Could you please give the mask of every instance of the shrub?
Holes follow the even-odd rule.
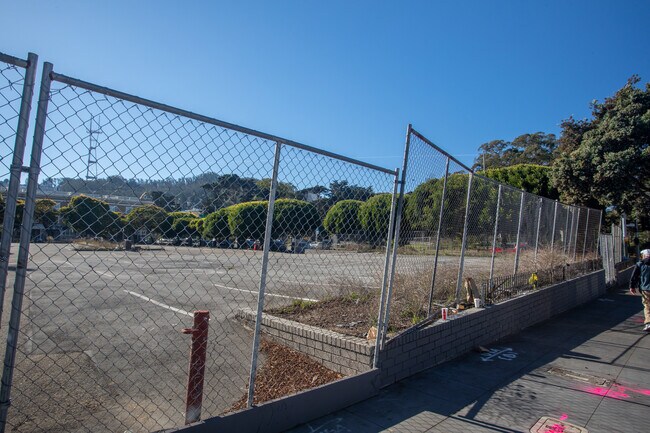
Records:
[[[206,216],[204,220],[202,234],[203,238],[210,239],[216,238],[220,240],[228,238],[231,235],[228,220],[228,214],[229,212],[227,208],[223,208]]]
[[[273,220],[273,238],[289,236],[307,236],[312,234],[320,225],[320,217],[315,206],[305,201],[293,199],[279,199],[275,201]]]
[[[325,217],[323,223],[328,232],[338,234],[357,234],[362,228],[359,214],[359,210],[363,202],[358,200],[343,200],[338,202],[330,208]]]

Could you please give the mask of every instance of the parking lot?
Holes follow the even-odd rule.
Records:
[[[202,417],[221,414],[246,392],[251,358],[252,334],[234,318],[241,307],[256,308],[262,252],[258,251],[166,246],[155,250],[128,251],[76,251],[70,244],[32,244],[18,350],[10,425],[17,431],[34,431],[36,425],[48,431],[76,431],[82,425],[113,425],[116,431],[125,426],[132,431],[148,431],[176,426],[183,420],[190,338],[179,331],[192,325],[192,311],[208,310],[211,315],[207,358],[205,391]],[[379,290],[384,262],[384,254],[317,250],[308,250],[305,254],[270,253],[266,306],[288,305],[296,299],[315,301],[364,287]],[[399,259],[421,263],[418,257]],[[9,292],[4,304],[8,313]]]

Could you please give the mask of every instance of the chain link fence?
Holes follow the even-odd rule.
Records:
[[[392,295],[387,335],[415,325],[420,326],[438,318],[442,308],[450,308],[452,312],[509,299],[529,290],[577,276],[600,268],[598,257],[598,236],[600,228],[601,211],[563,204],[501,184],[474,172],[440,149],[409,126],[404,164],[403,183],[404,188],[399,207],[400,229],[394,251],[396,259],[393,264]]]
[[[22,166],[37,57],[31,54],[27,61],[0,54],[0,168],[6,200],[0,259],[1,290],[13,286],[11,316],[2,318],[8,336],[0,396],[0,431],[155,431],[237,410],[342,377],[274,339],[262,323],[263,316],[291,320],[297,327],[329,329],[366,348],[375,343],[374,363],[385,338],[439,318],[441,308],[460,310],[482,303],[497,303],[528,291],[596,269],[601,211],[562,204],[501,184],[470,170],[409,126],[401,183],[399,173],[277,137],[58,74],[50,63],[44,63],[30,166]],[[13,235],[21,238],[12,273],[9,261]],[[26,187],[20,187],[21,173],[30,172]]]
[[[154,431],[237,410],[291,391],[293,377],[277,376],[258,319],[254,330],[240,319],[241,313],[270,314],[363,337],[377,320],[386,266],[391,206],[395,201],[396,172],[54,73],[46,62],[42,83],[34,151],[41,174],[28,180],[33,187],[33,226],[24,243],[30,247],[22,305],[13,312],[15,339],[5,364],[12,369],[3,379],[3,388],[11,391],[11,407],[5,420],[10,431]],[[310,375],[309,365],[291,365],[296,353],[280,352],[290,370]],[[299,389],[322,384],[311,376]]]

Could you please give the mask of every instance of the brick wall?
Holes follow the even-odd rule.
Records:
[[[486,345],[596,298],[605,293],[605,280],[604,271],[598,271],[587,275],[547,287],[518,298],[485,308],[471,309],[444,322],[439,321],[427,327],[399,336],[388,342],[380,354],[379,366],[381,387],[386,386],[431,367],[459,356],[479,345]]]
[[[345,375],[352,375],[371,370],[374,356],[374,339],[372,343],[364,339],[344,335],[317,327],[311,326],[269,315],[263,314],[261,328],[264,333],[281,343],[294,349],[304,353],[323,364],[327,368]],[[237,315],[239,319],[253,327],[255,323],[256,311],[246,308],[240,310]]]

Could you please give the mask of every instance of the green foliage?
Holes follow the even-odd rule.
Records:
[[[253,201],[236,204],[227,208],[228,223],[232,236],[238,239],[262,239],[264,235],[268,204],[266,201]]]
[[[191,225],[198,219],[194,218],[176,218],[172,226],[172,231],[176,236],[183,237],[192,237],[196,235],[196,228]]]
[[[203,226],[202,235],[205,239],[212,239],[214,238],[220,240],[227,239],[230,235],[230,228],[228,224],[228,208],[224,208],[212,213],[208,214],[205,218]]]
[[[349,185],[348,181],[342,180],[344,181],[334,181],[330,183],[329,193],[332,204],[342,200],[354,200],[365,201],[373,195],[373,191],[371,187],[363,187],[356,185]]]
[[[220,175],[212,182],[204,184],[202,187],[205,193],[205,197],[202,201],[202,207],[205,213],[210,213],[222,208],[237,204],[255,200],[260,200],[264,195],[257,184],[258,180],[251,178],[247,178],[241,177],[235,174]],[[268,190],[265,195],[268,196]]]
[[[437,230],[444,183],[444,179],[430,179],[415,188],[404,208],[405,219],[412,230],[421,231],[433,235]],[[465,204],[467,193],[468,180],[469,176],[463,173],[455,173],[449,175],[447,179],[447,187],[445,198],[442,230],[441,235],[447,237],[455,237],[461,235],[464,224],[465,212]],[[472,197],[481,197],[478,193]]]
[[[134,231],[145,229],[153,233],[164,234],[166,229],[165,224],[167,222],[168,214],[164,209],[155,205],[145,205],[134,208],[127,214],[126,218],[129,228]]]
[[[24,206],[25,202],[21,199],[17,200],[15,216],[14,223],[14,230],[19,229],[22,223],[23,214],[24,210]],[[6,206],[4,196],[0,195],[0,221],[3,220]],[[0,233],[2,230],[2,224],[0,224]]]
[[[303,236],[311,234],[320,224],[320,219],[317,209],[311,204],[304,201],[293,199],[279,199],[275,201],[273,220],[273,237],[278,238],[289,236]],[[252,201],[231,206],[227,208],[228,225],[232,236],[238,239],[263,239],[265,230],[268,202],[264,201]]]
[[[312,234],[319,227],[321,220],[318,211],[314,205],[305,201],[293,199],[279,199],[275,201],[273,219],[273,238],[279,238],[289,236],[307,236]]]
[[[63,207],[60,211],[65,223],[81,235],[90,237],[99,236],[107,237],[115,234],[119,232],[123,229],[123,221],[117,213],[111,211],[107,203],[84,195],[80,195],[72,198],[67,206]]]
[[[297,198],[298,194],[297,195],[296,189],[291,183],[281,182],[277,183],[275,198]],[[271,181],[270,177],[259,180],[255,182],[259,190],[259,194],[256,194],[256,199],[264,200],[268,200],[270,191]]]
[[[55,209],[56,203],[54,200],[48,199],[39,199],[35,201],[34,218],[34,222],[43,224],[46,229],[57,223],[57,219],[58,211]]]
[[[359,216],[361,225],[371,243],[377,244],[387,237],[388,231],[392,198],[392,194],[379,194],[372,197],[362,204],[359,209]]]
[[[551,165],[553,159],[553,155],[558,145],[558,141],[554,134],[546,134],[541,132],[530,134],[524,134],[516,138],[511,142],[500,140],[495,140],[482,144],[479,148],[479,154],[475,161],[473,168],[476,170],[482,170],[522,164]]]
[[[614,205],[619,207],[630,215],[642,216],[650,213],[650,115],[650,82],[643,89],[637,86],[640,80],[638,76],[632,76],[626,85],[604,101],[592,103],[592,120],[577,121],[571,118],[562,123],[562,153],[554,164],[552,177],[555,187],[560,191],[563,200],[591,206],[597,203],[604,207]]]
[[[518,189],[555,200],[559,198],[559,193],[553,186],[550,179],[551,171],[551,167],[532,164],[519,164],[513,166],[489,169],[479,173],[504,184],[510,185]]]
[[[324,219],[323,224],[329,233],[336,234],[355,234],[360,232],[361,228],[361,222],[359,216],[359,210],[363,202],[358,200],[343,200],[338,202],[329,209]]]
[[[189,221],[188,227],[190,232],[190,236],[193,237],[200,237],[204,229],[205,219],[203,218],[194,218]]]
[[[189,220],[197,219],[198,217],[194,214],[190,212],[178,211],[168,213],[166,218],[160,229],[160,233],[167,237],[182,236],[188,236],[186,232],[188,228]],[[187,220],[186,224],[179,222],[179,220]]]
[[[160,191],[151,191],[150,193],[153,204],[164,209],[166,211],[175,213],[180,207],[177,202],[176,197],[172,194]]]

